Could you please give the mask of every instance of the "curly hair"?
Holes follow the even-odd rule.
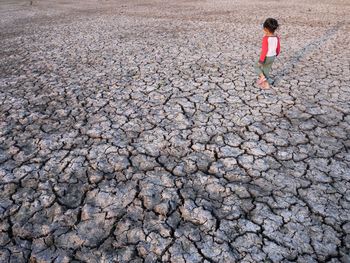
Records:
[[[273,18],[267,18],[263,24],[263,27],[270,31],[272,33],[273,33],[278,29],[279,25],[277,20]]]

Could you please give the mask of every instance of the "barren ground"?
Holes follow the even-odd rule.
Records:
[[[17,1],[0,1],[0,262],[301,262],[350,262],[350,78],[349,1],[280,0],[273,1],[213,0],[201,1],[121,0],[87,1]],[[282,52],[272,69],[276,82],[271,90],[263,91],[254,86],[255,74],[252,65],[258,58],[262,34],[261,23],[269,16],[277,18],[281,24]]]

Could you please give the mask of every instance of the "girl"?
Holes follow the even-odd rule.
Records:
[[[259,60],[255,66],[256,71],[259,76],[257,83],[261,88],[265,89],[269,89],[272,81],[269,77],[269,73],[272,65],[275,59],[280,53],[280,39],[275,33],[279,26],[277,20],[272,18],[267,18],[263,25],[264,36],[262,43],[262,48]]]

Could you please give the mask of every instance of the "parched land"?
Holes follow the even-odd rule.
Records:
[[[166,1],[156,0],[20,1],[0,0],[0,262],[189,262],[301,262],[350,262],[350,2],[346,0],[289,0],[261,1],[228,0]],[[261,23],[268,17],[277,18],[281,25],[282,52],[273,66],[274,86],[266,92],[257,88],[253,65],[258,59],[262,35]]]

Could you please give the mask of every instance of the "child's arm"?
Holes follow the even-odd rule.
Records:
[[[264,37],[262,43],[261,55],[260,56],[259,63],[263,64],[265,60],[268,50],[268,37]]]
[[[277,44],[276,55],[278,56],[280,53],[280,37],[277,37],[278,41]]]

